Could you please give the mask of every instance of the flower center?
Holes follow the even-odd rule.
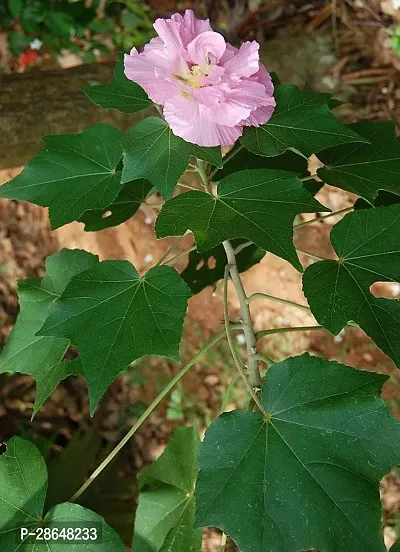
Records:
[[[201,81],[203,77],[208,77],[212,69],[212,65],[208,62],[204,66],[197,65],[191,66],[190,73],[183,76],[177,76],[177,78],[185,83],[192,88],[198,89],[202,87]]]

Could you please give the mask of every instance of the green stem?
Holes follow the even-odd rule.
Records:
[[[328,214],[323,216],[317,217],[308,221],[305,221],[301,223],[297,224],[294,225],[293,228],[299,228],[327,219],[336,215],[344,214],[353,210],[355,208],[353,207],[348,207]]]
[[[310,308],[308,306],[304,305],[288,300],[267,294],[259,292],[255,293],[248,297],[248,303],[249,303],[254,300],[259,298],[264,299],[268,299],[272,301],[277,302],[298,308],[306,311],[310,311]]]
[[[256,338],[259,339],[264,336],[276,334],[280,333],[301,332],[325,329],[321,326],[305,326],[303,327],[289,327],[269,329],[260,331],[256,333]]]
[[[258,397],[248,379],[243,368],[240,360],[235,349],[230,331],[229,317],[228,308],[228,283],[230,268],[229,264],[225,266],[224,285],[224,318],[225,328],[227,339],[228,345],[237,368],[243,380],[247,390],[262,414],[266,417],[266,413]]]
[[[223,166],[243,148],[243,144],[238,143],[223,157],[222,162],[222,166]],[[214,168],[210,175],[210,179],[221,169],[217,167],[215,168]]]
[[[179,237],[168,249],[165,253],[159,260],[155,266],[159,266],[164,263],[165,260],[169,255],[179,244],[182,241],[186,234],[183,234],[185,235]]]
[[[243,250],[251,245],[253,245],[253,242],[248,241],[240,245],[235,249],[235,253],[236,255]]]
[[[224,329],[204,345],[200,350],[172,379],[157,396],[125,436],[108,455],[105,459],[71,498],[68,502],[75,502],[82,494],[93,482],[114,458],[147,419],[153,411],[165,397],[198,360],[226,334],[226,328]],[[241,324],[234,324],[230,326],[230,330],[241,329]]]
[[[257,387],[262,388],[262,382],[259,371],[258,362],[254,357],[257,351],[256,341],[252,323],[248,301],[237,265],[234,249],[229,241],[224,241],[223,246],[225,250],[229,267],[231,277],[239,302],[241,315],[243,323],[243,330],[246,338],[247,356],[247,365],[250,383],[253,388]]]
[[[275,361],[269,357],[261,353],[257,353],[255,356],[255,358],[259,359],[260,361],[265,363],[268,367],[269,366],[275,363],[277,361]]]
[[[315,180],[315,177],[318,175],[314,174],[316,175],[309,175],[311,176],[301,178],[300,180],[304,182],[307,181],[311,180]]]
[[[297,248],[296,249],[297,251],[302,254],[311,258],[315,260],[329,260],[329,259],[311,253],[301,249]]]
[[[208,176],[207,177],[206,164],[203,160],[197,159],[197,169],[204,187],[207,193],[211,194],[211,189]]]
[[[195,191],[200,191],[199,189],[193,186],[188,185],[180,182],[178,182],[177,185],[181,187],[189,189]]]
[[[196,246],[192,246],[191,248],[180,253],[172,257],[163,263],[165,264],[169,264],[173,261],[175,261],[184,256],[188,254],[192,251],[196,249]]]

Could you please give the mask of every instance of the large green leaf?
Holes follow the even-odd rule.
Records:
[[[198,452],[199,438],[197,430],[192,427],[183,427],[177,426],[166,449],[159,459],[141,471],[138,480],[140,490],[138,507],[136,513],[133,546],[134,552],[198,552],[201,546],[202,538],[202,531],[194,528],[194,519],[195,509],[194,490],[198,469]]]
[[[45,463],[39,451],[34,444],[19,437],[13,437],[7,443],[7,450],[0,457],[0,549],[5,552],[62,552],[65,548],[70,552],[125,552],[125,547],[117,534],[106,524],[102,518],[92,511],[72,503],[65,503],[55,506],[43,517],[44,504],[47,488],[47,471]],[[32,531],[39,527],[61,530],[63,526],[72,527],[77,524],[89,527],[89,524],[101,531],[101,542],[92,543],[82,542],[43,542],[36,541],[33,545],[32,540],[20,539],[21,528],[26,528]]]
[[[222,165],[221,147],[204,148],[187,142],[173,134],[170,128],[163,119],[155,117],[149,117],[137,124],[128,132],[124,148],[124,167],[122,175],[122,183],[141,178],[149,179],[165,199],[171,197],[177,182],[188,166],[189,158],[193,156],[208,162],[218,167]]]
[[[317,171],[318,176],[325,182],[329,184],[356,194],[373,203],[380,189],[400,195],[400,139],[396,138],[394,120],[385,122],[361,122],[348,126],[353,130],[370,142],[370,145],[365,143],[341,145],[319,153],[318,158],[326,165]]]
[[[67,338],[78,348],[88,388],[92,413],[101,396],[120,371],[125,369],[130,363],[146,354],[162,355],[177,361],[179,357],[179,344],[188,300],[191,295],[190,290],[174,269],[166,266],[154,267],[141,278],[129,261],[105,261],[97,264],[89,270],[72,278],[62,295],[52,306],[49,314],[39,334]]]
[[[16,323],[0,356],[0,372],[18,372],[31,375],[36,380],[36,398],[33,414],[35,414],[60,381],[69,375],[82,373],[82,368],[79,360],[69,361],[62,360],[70,344],[70,340],[52,337],[36,336],[48,315],[50,306],[62,293],[73,276],[88,269],[96,263],[97,257],[81,250],[68,250],[64,249],[59,253],[46,258],[46,274],[42,279],[36,278],[20,281],[18,287],[20,310]]]
[[[308,170],[308,162],[306,158],[295,153],[290,150],[281,155],[274,157],[265,157],[252,153],[246,149],[242,148],[224,164],[222,169],[218,170],[213,179],[215,182],[239,170],[264,168],[265,169],[274,169],[290,171],[299,175],[304,176],[309,175]]]
[[[271,119],[265,124],[259,127],[248,127],[240,139],[245,148],[256,154],[266,156],[277,156],[289,149],[297,150],[307,157],[324,149],[341,144],[367,141],[352,130],[339,122],[331,112],[328,103],[330,98],[325,94],[308,92],[300,89],[293,85],[278,85],[275,90],[275,95],[277,106]]]
[[[226,239],[245,238],[267,251],[274,253],[293,264],[297,269],[302,270],[293,243],[293,219],[300,213],[310,213],[329,210],[316,201],[303,187],[301,182],[294,173],[265,169],[255,169],[236,172],[221,180],[218,185],[217,197],[198,191],[184,193],[168,201],[162,209],[156,222],[156,232],[158,237],[182,235],[189,229],[195,236],[198,251],[202,253],[217,246]]]
[[[331,243],[339,258],[338,260],[326,260],[315,263],[307,268],[303,277],[303,290],[313,314],[318,322],[335,335],[350,321],[356,322],[395,363],[400,366],[400,301],[373,297],[369,288],[376,281],[400,282],[400,204],[391,206],[357,211],[349,214],[331,230]]]
[[[181,274],[182,279],[188,284],[194,294],[198,293],[208,286],[211,285],[224,278],[225,267],[227,263],[227,259],[225,251],[222,244],[215,248],[201,254],[195,250],[190,252],[187,266]],[[243,272],[260,262],[265,255],[265,251],[253,244],[239,251],[236,255],[237,265],[239,272]],[[244,244],[247,240],[239,239],[233,239],[232,244],[235,249],[239,246]]]
[[[79,221],[85,224],[85,231],[98,231],[107,228],[120,225],[134,215],[151,190],[152,186],[150,182],[146,180],[141,179],[131,182],[127,182],[115,200],[104,209],[86,211]]]
[[[152,104],[144,90],[138,85],[127,78],[124,73],[124,54],[120,53],[117,60],[114,72],[112,83],[107,85],[98,85],[83,88],[84,93],[96,104],[104,108],[113,108],[125,113],[132,113],[140,111],[146,108]]]
[[[368,372],[364,372],[305,354],[272,365],[265,378],[262,402],[268,417],[255,412],[235,411],[224,414],[211,424],[200,447],[200,472],[197,484],[196,526],[212,525],[219,527],[232,537],[243,552],[295,552],[312,549],[328,552],[386,552],[382,535],[379,481],[400,459],[400,426],[380,396],[380,390],[387,377]]]
[[[31,160],[22,173],[6,184],[0,187],[0,198],[24,200],[49,208],[50,218],[53,229],[80,218],[88,209],[104,209],[112,202],[121,190],[120,174],[116,170],[122,155],[122,143],[123,133],[110,125],[99,124],[79,134],[43,137],[44,146],[38,156]]]

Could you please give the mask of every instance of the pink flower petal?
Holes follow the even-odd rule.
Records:
[[[209,23],[209,20],[198,20],[195,16],[193,10],[186,10],[183,17],[181,14],[175,14],[171,16],[172,21],[179,23],[180,27],[180,33],[182,40],[183,44],[185,47],[198,35],[204,32],[209,31],[213,31]]]
[[[125,69],[125,74],[127,78],[137,83],[144,89],[151,100],[158,104],[164,104],[167,99],[172,96],[181,93],[178,83],[159,77],[156,73],[155,67],[151,65],[143,54],[139,54],[134,48],[130,54],[126,54],[124,59]]]
[[[191,61],[195,64],[202,66],[210,63],[214,63],[218,62],[225,52],[226,46],[225,40],[221,34],[211,31],[207,31],[197,36],[193,41],[188,44],[187,48]]]
[[[163,113],[166,120],[169,124],[174,134],[189,142],[197,144],[204,147],[209,147],[221,145],[226,146],[233,145],[243,132],[243,127],[236,126],[230,127],[226,126],[210,121],[208,112],[209,108],[201,104],[190,98],[182,96],[174,96],[165,103]]]
[[[164,116],[175,134],[190,142],[204,146],[231,145],[241,136],[244,126],[265,124],[272,115],[275,105],[273,84],[265,67],[259,63],[259,46],[257,42],[246,42],[238,49],[227,43],[221,34],[212,31],[208,21],[198,20],[192,10],[186,10],[184,15],[176,14],[167,20],[159,19],[153,24],[159,36],[151,40],[140,55],[135,48],[125,58],[125,73],[129,79],[141,85],[153,101],[164,106]]]
[[[224,67],[230,74],[235,76],[235,78],[240,77],[249,77],[259,70],[259,44],[254,41],[252,42],[247,42],[243,43],[237,52],[229,60],[224,63]]]

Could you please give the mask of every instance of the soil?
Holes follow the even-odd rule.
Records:
[[[343,97],[352,97],[353,106],[341,108],[341,115],[346,122],[361,118],[375,120],[394,118],[400,122],[399,74],[393,71],[392,58],[381,45],[386,43],[379,29],[359,26],[350,40],[348,26],[341,20],[337,29],[340,48],[335,48],[335,37],[326,21],[318,24],[318,9],[308,23],[315,26],[305,34],[284,26],[265,46],[267,63],[288,80],[337,92]],[[178,368],[174,363],[147,356],[116,380],[104,397],[93,420],[89,418],[85,383],[77,377],[69,378],[61,383],[31,423],[30,419],[34,397],[34,382],[26,375],[0,375],[0,441],[16,433],[27,434],[39,444],[47,439],[51,457],[57,457],[67,446],[77,429],[98,432],[100,443],[96,458],[120,438]],[[102,259],[129,259],[141,274],[149,269],[168,248],[174,240],[154,240],[154,227],[158,209],[146,205],[130,220],[118,227],[94,233],[84,233],[82,224],[72,223],[52,233],[49,228],[47,211],[43,208],[19,202],[0,200],[0,349],[4,344],[18,314],[17,280],[43,275],[45,257],[63,247],[84,249],[98,255]],[[126,447],[113,470],[120,477],[133,478],[141,467],[159,456],[168,440],[174,425],[193,419],[199,420],[203,430],[221,408],[221,396],[235,372],[227,350],[220,344],[214,354],[206,355],[184,378],[180,396],[164,401]],[[289,333],[262,339],[261,352],[276,360],[307,350],[354,367],[391,375],[382,393],[395,414],[400,417],[400,379],[392,363],[361,330],[352,328],[335,337],[324,331]],[[218,285],[216,289],[208,288],[191,299],[182,342],[182,362],[189,359],[210,336],[221,329],[223,317],[222,290]],[[268,253],[261,262],[242,275],[247,293],[262,292],[305,304],[301,288],[301,275],[288,263]],[[250,305],[256,330],[284,326],[311,326],[316,324],[311,314],[283,304],[257,299]],[[328,234],[337,220],[331,218],[299,229],[295,236],[296,246],[326,257],[333,257]],[[386,545],[390,546],[395,540],[394,528],[398,522],[400,507],[400,477],[394,470],[382,483]],[[320,202],[333,210],[338,210],[353,204],[354,196],[326,186],[316,195]],[[213,552],[219,549],[219,532],[206,531],[203,552]],[[378,285],[374,293],[393,298],[399,297],[398,286]],[[238,319],[238,303],[234,290],[229,288],[229,305],[231,320]],[[244,404],[245,396],[239,382],[227,408]],[[0,171],[0,184],[15,176],[22,168]],[[364,81],[378,76],[364,71],[383,67],[391,70],[379,75],[379,80]],[[188,235],[178,247],[184,252],[192,243]],[[175,265],[179,271],[186,265],[183,257]],[[357,19],[369,21],[364,12],[357,12]],[[296,57],[283,55],[282,51],[299,52]],[[310,257],[300,256],[304,266],[311,262]],[[313,215],[304,215],[299,222],[311,219]],[[226,550],[237,550],[231,542]],[[179,420],[179,408],[186,412]],[[352,77],[343,79],[343,73]]]

